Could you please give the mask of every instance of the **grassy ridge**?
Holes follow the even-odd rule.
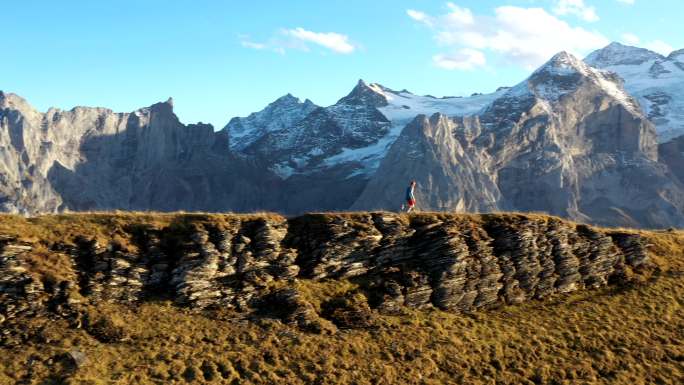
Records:
[[[495,310],[458,315],[435,310],[423,311],[406,310],[399,316],[379,316],[375,327],[368,329],[345,330],[333,335],[304,333],[268,318],[248,323],[242,315],[225,311],[191,312],[165,302],[147,303],[135,308],[105,304],[89,307],[88,311],[126,338],[116,342],[108,341],[97,331],[74,328],[63,320],[26,319],[26,329],[33,337],[26,346],[0,350],[0,383],[147,384],[189,383],[358,384],[528,383],[565,384],[587,383],[676,384],[684,382],[684,232],[641,232],[652,245],[649,253],[660,269],[643,281],[627,287],[614,287],[559,296],[543,302],[534,301]],[[176,214],[122,214],[113,215],[97,214],[38,217],[33,219],[9,216],[0,219],[0,233],[18,234],[27,239],[77,236],[79,232],[111,239],[112,234],[125,235],[129,226],[146,225],[164,226],[187,219]],[[313,304],[354,289],[353,283],[334,281],[315,282],[302,280],[299,289]],[[65,357],[70,350],[85,353],[86,362],[76,369]],[[43,261],[37,253],[36,260],[47,275],[58,268],[59,261]],[[193,220],[229,221],[225,215],[193,214]]]

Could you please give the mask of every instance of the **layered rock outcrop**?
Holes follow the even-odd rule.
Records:
[[[3,322],[10,322],[18,316],[45,312],[62,316],[75,316],[80,306],[106,301],[131,304],[154,299],[170,299],[178,305],[197,309],[216,308],[233,308],[237,311],[250,311],[267,305],[293,310],[282,317],[302,326],[313,327],[316,310],[297,293],[298,282],[344,280],[354,283],[361,298],[367,298],[368,305],[358,305],[358,296],[353,302],[358,309],[367,306],[385,312],[397,311],[406,306],[415,308],[434,307],[449,311],[468,311],[547,297],[555,294],[599,287],[624,280],[628,272],[648,265],[645,241],[635,233],[600,230],[551,217],[515,215],[466,216],[450,214],[423,214],[407,216],[379,212],[359,214],[313,214],[288,219],[277,216],[204,216],[182,215],[166,226],[142,225],[129,226],[127,235],[108,238],[82,233],[70,239],[21,241],[17,234],[3,234],[0,238],[0,314]],[[35,267],[41,258],[60,263],[42,270]],[[339,315],[340,311],[328,308],[327,313]]]

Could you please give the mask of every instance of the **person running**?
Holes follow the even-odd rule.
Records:
[[[406,212],[409,213],[415,208],[416,201],[414,193],[415,188],[416,184],[415,180],[412,180],[409,185],[406,191]]]

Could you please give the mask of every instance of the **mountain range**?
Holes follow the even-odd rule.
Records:
[[[16,94],[0,92],[0,211],[30,214],[71,210],[248,211],[266,210],[292,214],[310,211],[399,210],[408,180],[417,180],[419,209],[466,212],[513,211],[541,211],[579,221],[612,226],[661,227],[684,226],[684,87],[684,50],[676,51],[666,57],[647,50],[614,43],[581,59],[561,51],[516,86],[499,88],[495,93],[459,97],[420,96],[361,81],[334,105],[323,107],[287,94],[247,117],[235,117],[219,132],[209,125],[185,125],[174,115],[172,99],[129,113],[117,113],[105,108],[76,107],[68,111],[53,109],[41,113]]]

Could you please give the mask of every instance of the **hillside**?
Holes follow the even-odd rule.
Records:
[[[423,213],[410,216],[381,213],[313,214],[289,218],[274,215],[107,213],[54,215],[31,218],[4,215],[0,220],[0,350],[0,383],[416,383],[679,383],[684,376],[684,310],[684,233],[677,231],[641,231],[594,228],[543,215],[507,214],[466,215]]]

